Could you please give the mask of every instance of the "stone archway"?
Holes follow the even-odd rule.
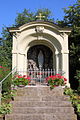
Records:
[[[27,67],[29,69],[34,69],[32,70],[36,69],[40,69],[39,68],[41,64],[41,68],[44,69],[53,69],[53,53],[50,48],[44,45],[35,45],[30,48],[29,49],[27,53],[28,64]],[[40,63],[39,61],[40,58]]]
[[[27,23],[17,28],[10,28],[10,32],[13,33],[13,38],[12,61],[12,68],[16,67],[16,71],[27,71],[27,66],[28,68],[27,62],[28,60],[26,59],[29,57],[28,52],[34,50],[32,50],[35,46],[36,45],[40,46],[43,45],[48,49],[50,48],[53,54],[51,55],[53,56],[52,59],[48,59],[48,62],[46,61],[45,60],[45,56],[48,52],[47,51],[45,55],[44,49],[42,49],[40,48],[38,52],[37,50],[37,54],[35,53],[38,59],[38,54],[39,56],[39,60],[44,58],[43,62],[42,60],[43,68],[52,68],[56,70],[57,71],[61,70],[60,69],[66,73],[64,75],[67,79],[67,84],[69,87],[69,61],[68,54],[69,56],[68,43],[68,35],[71,31],[71,29],[65,28],[61,28],[58,26],[52,23],[44,21],[35,21],[33,22]],[[36,63],[33,59],[34,64],[36,64],[36,67],[39,67],[38,60],[36,60]],[[54,61],[53,62],[51,67],[50,64],[47,67],[47,63],[49,63],[51,63],[51,61],[49,62],[49,60],[50,60]],[[34,54],[30,56],[32,56],[35,54],[31,53]],[[41,53],[40,51],[41,49]],[[40,56],[39,54],[40,52]],[[27,56],[28,54],[28,57]]]

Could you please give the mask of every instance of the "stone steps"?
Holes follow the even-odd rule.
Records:
[[[60,86],[57,91],[57,86],[54,90],[50,90],[50,87],[49,86],[45,87],[40,87],[42,86],[38,87],[32,87],[20,88],[18,89],[17,94],[19,96],[24,96],[22,95],[29,96],[33,96],[31,95],[36,96],[41,96],[39,95],[43,96],[48,95],[53,96],[51,95],[55,96],[53,95],[62,96],[63,94],[63,90]]]
[[[17,96],[13,99],[16,101],[69,101],[70,100],[69,96],[49,96],[51,95],[45,96],[35,96],[31,95],[33,96]]]
[[[70,101],[23,101],[25,102],[21,101],[14,101],[16,102],[12,102],[13,107],[27,107],[25,106],[30,107],[72,107],[72,105]]]
[[[74,109],[71,107],[14,107],[13,109],[13,113],[22,114],[36,114],[34,113],[38,114],[42,114],[46,113],[47,114],[52,113],[56,114],[54,113],[69,113],[67,112],[75,114],[74,113]]]
[[[63,89],[60,87],[55,88],[52,90],[50,90],[50,87],[45,87],[39,86],[41,87],[37,86],[39,87],[35,87],[19,88],[17,91],[17,95],[11,103],[13,107],[12,109],[12,113],[8,115],[5,116],[5,120],[77,120],[76,117],[76,115],[74,113],[74,108],[73,108],[71,103],[70,100],[69,96],[65,96],[63,93]]]
[[[55,115],[57,114],[53,114],[49,113],[51,114],[16,114],[6,115],[5,120],[76,120],[76,115],[66,114],[68,115],[64,114],[59,114]]]

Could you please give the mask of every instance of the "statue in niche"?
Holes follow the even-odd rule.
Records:
[[[39,68],[43,68],[44,56],[41,50],[40,51],[38,55],[38,62]]]
[[[28,69],[31,70],[37,70],[38,69],[35,62],[33,61],[35,60],[30,60],[32,59],[28,60]]]

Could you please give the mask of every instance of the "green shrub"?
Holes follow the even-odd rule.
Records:
[[[64,92],[65,95],[69,95],[69,96],[73,95],[73,90],[70,88],[66,88],[65,87]]]
[[[75,77],[78,81],[79,85],[77,91],[78,89],[78,93],[80,96],[80,71],[78,69],[76,72],[76,76]]]
[[[4,115],[7,114],[11,113],[12,109],[12,105],[10,104],[6,104],[2,103],[4,104],[0,105],[0,114]]]
[[[11,87],[11,81],[12,75],[10,75],[2,84],[2,93],[5,92],[9,92],[9,91]],[[0,81],[1,81],[9,74],[10,70],[11,69],[5,68],[7,67],[0,66]]]
[[[70,88],[65,88],[64,90],[64,94],[67,95],[71,96],[70,97],[70,101],[71,101],[73,106],[75,109],[75,111],[79,118],[80,118],[80,96],[78,95],[78,91],[73,90]]]
[[[11,90],[9,94],[9,92],[4,92],[1,99],[2,101],[2,103],[8,103],[12,100],[14,100],[14,96],[16,96],[16,90]]]
[[[76,104],[78,105],[76,106],[78,115],[80,118],[80,104]]]

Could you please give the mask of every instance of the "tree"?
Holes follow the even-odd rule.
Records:
[[[75,74],[76,74],[76,70],[80,70],[80,60],[79,62],[80,58],[80,0],[77,0],[76,4],[74,4],[71,6],[70,6],[66,9],[64,9],[65,15],[63,20],[61,21],[57,21],[58,25],[62,26],[63,28],[63,26],[66,27],[71,27],[72,29],[72,31],[69,37],[69,43],[70,57],[70,81],[72,84],[71,83],[72,87],[73,88],[77,88],[78,86],[78,84],[74,78]]]
[[[38,9],[37,12],[33,12],[35,13],[28,11],[30,10],[24,9],[22,13],[18,13],[16,18],[15,21],[15,26],[20,26],[24,24],[29,22],[34,21],[38,18],[35,17],[40,14],[38,13],[42,13],[43,17],[44,16],[46,17],[42,19],[45,21],[49,21],[47,20],[52,21],[53,21],[55,20],[51,18],[50,20],[51,11],[50,10],[45,8],[46,9]]]
[[[3,27],[2,36],[3,34],[2,41],[2,45],[0,47],[0,65],[10,67],[11,69],[11,62],[12,54],[11,56],[12,42],[12,38],[6,27],[4,29]]]
[[[28,11],[30,10],[24,9],[22,13],[17,13],[17,16],[15,20],[15,26],[20,26],[31,21],[34,21],[35,20],[35,16],[34,13],[30,12]]]

